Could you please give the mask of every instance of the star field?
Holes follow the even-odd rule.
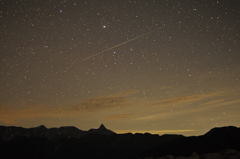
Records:
[[[204,133],[213,127],[231,125],[240,126],[240,51],[240,1],[217,0],[201,1],[186,0],[182,1],[173,0],[169,1],[145,0],[102,1],[86,0],[61,0],[57,1],[43,0],[16,0],[12,1],[0,0],[0,6],[0,46],[1,50],[0,57],[0,124],[32,127],[43,125],[53,127],[72,125],[84,130],[97,127],[102,123],[112,130],[119,133],[126,132],[175,133],[187,135],[198,135]]]

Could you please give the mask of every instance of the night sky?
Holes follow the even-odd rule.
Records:
[[[119,133],[132,132],[165,134],[202,135],[213,127],[230,126],[240,126],[240,5],[240,0],[120,0],[1,0],[0,5],[0,105],[0,125],[9,125],[27,127],[36,127],[43,124],[47,127],[74,126],[83,130],[99,127],[103,123],[107,128]]]

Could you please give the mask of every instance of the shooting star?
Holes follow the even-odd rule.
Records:
[[[137,39],[144,36],[152,33],[162,28],[161,26],[160,28],[158,28],[156,29],[141,35],[136,37],[124,42],[114,46],[102,51],[92,55],[81,60],[80,62],[85,61],[91,58],[103,53],[107,51],[120,46],[125,44],[129,42]]]

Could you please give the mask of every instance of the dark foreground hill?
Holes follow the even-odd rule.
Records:
[[[185,137],[181,135],[162,135],[162,136],[145,133],[146,134],[117,134],[101,125],[99,129],[91,129],[88,131],[83,131],[73,127],[64,127],[47,129],[44,125],[39,127],[27,129],[18,127],[10,127],[0,126],[0,158],[5,158],[44,159],[60,158],[83,159],[123,159],[127,158],[129,159],[153,157],[156,158],[168,155],[179,156],[190,156],[194,152],[199,155],[209,153],[224,152],[224,154],[233,153],[230,150],[226,151],[226,149],[232,149],[240,151],[240,128],[230,126],[228,127],[214,128],[204,135],[195,137]]]

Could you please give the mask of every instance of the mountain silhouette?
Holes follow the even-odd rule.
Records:
[[[224,138],[225,136],[234,135],[234,136],[240,133],[239,128],[232,126],[229,126],[227,127],[214,128],[210,130],[210,131],[205,134],[205,136],[210,137],[218,137],[216,136]]]
[[[49,128],[49,129],[42,125],[34,128],[26,128],[10,126],[0,126],[0,154],[1,158],[23,158],[28,159],[32,158],[41,159],[70,158],[86,158],[97,159],[101,158],[108,159],[122,159],[126,158],[130,159],[145,158],[151,157],[153,158],[157,158],[169,155],[176,156],[189,156],[193,158],[214,158],[231,159],[240,158],[240,132],[240,128],[232,126],[215,128],[212,129],[204,135],[187,137],[180,135],[155,135],[147,133],[143,134],[138,133],[134,134],[130,133],[122,134],[118,134],[108,129],[101,123],[100,128],[84,131],[72,126],[68,126],[57,128]]]
[[[91,129],[87,132],[89,133],[102,134],[109,135],[114,134],[116,133],[108,129],[107,129],[102,123],[98,129]]]
[[[92,134],[96,134],[109,135],[114,134],[116,133],[108,129],[107,129],[102,123],[98,129],[91,129],[87,131],[84,131],[77,128],[73,126],[65,126],[57,128],[52,128],[48,129],[43,125],[33,128],[26,128],[10,126],[11,127],[1,126],[0,127],[0,137],[3,139],[9,139],[20,136],[29,137],[41,137],[46,138],[50,140],[54,140],[66,137],[67,138],[78,138],[87,135]]]

